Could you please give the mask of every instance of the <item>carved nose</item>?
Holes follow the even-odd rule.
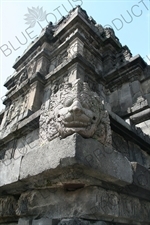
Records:
[[[72,112],[76,114],[81,114],[83,112],[82,107],[82,106],[79,101],[75,101],[71,107],[70,112]]]

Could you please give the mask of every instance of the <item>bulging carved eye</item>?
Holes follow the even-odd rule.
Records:
[[[73,102],[73,98],[71,97],[67,97],[64,101],[64,103],[63,103],[65,107],[67,107],[71,106]]]

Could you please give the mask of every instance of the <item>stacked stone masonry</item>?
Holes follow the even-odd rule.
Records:
[[[21,57],[17,59],[13,66],[15,73],[7,79],[4,85],[8,90],[4,102],[5,108],[0,114],[0,225],[6,225],[123,225],[127,224],[142,225],[150,225],[150,100],[150,66],[138,55],[133,57],[128,47],[121,45],[112,28],[104,28],[95,22],[81,7],[77,6],[56,25],[50,24],[42,31],[40,35],[28,48]]]

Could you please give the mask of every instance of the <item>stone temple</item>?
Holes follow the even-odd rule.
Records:
[[[17,59],[14,65],[15,73],[9,77],[4,85],[8,90],[4,101],[5,109],[0,115],[0,224],[11,225],[121,225],[129,224],[140,225],[150,225],[150,100],[150,66],[138,55],[133,57],[127,46],[122,46],[112,29],[104,28],[100,25],[82,9],[78,6],[55,25],[51,23],[43,30],[40,35],[28,48],[21,57]]]

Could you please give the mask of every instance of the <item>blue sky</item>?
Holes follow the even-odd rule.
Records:
[[[26,1],[0,0],[0,69],[0,110],[4,107],[1,100],[5,94],[7,90],[3,86],[3,85],[9,75],[10,76],[13,72],[12,67],[17,57],[22,55],[23,52],[34,39],[34,37],[38,36],[41,31],[41,27],[45,27],[47,25],[47,21],[45,20],[31,28],[27,29],[30,25],[26,24],[25,18],[26,18],[25,14],[28,14],[28,8],[31,9],[33,7],[37,8],[38,6],[44,10],[48,15],[47,20],[50,21],[57,22],[61,17],[61,15],[66,16],[67,12],[77,5],[81,5],[81,7],[87,11],[88,15],[93,17],[98,24],[105,26],[111,26],[114,30],[122,45],[128,45],[133,55],[133,56],[139,54],[150,64],[150,0],[135,1],[128,0],[124,1],[120,0],[110,1],[104,0],[106,1],[99,0],[95,1],[81,0],[76,0],[50,1],[40,1],[34,0]],[[26,31],[30,33],[30,37],[27,35]],[[19,43],[18,39],[24,43],[22,44]]]

